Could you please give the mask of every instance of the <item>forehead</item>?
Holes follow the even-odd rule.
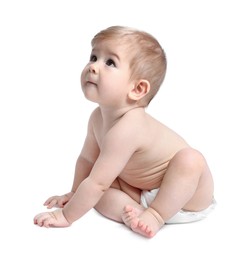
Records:
[[[133,49],[131,45],[127,41],[122,39],[118,39],[114,38],[114,39],[103,39],[99,41],[95,41],[93,45],[92,46],[92,52],[103,52],[107,55],[112,55],[117,56],[118,60],[122,62],[126,62],[130,63],[133,57],[133,53],[132,49]]]
[[[98,41],[93,44],[92,46],[92,50],[97,51],[112,52],[121,55],[121,54],[126,52],[127,47],[126,44],[122,43],[119,42],[121,41],[115,40],[101,40],[103,41]]]

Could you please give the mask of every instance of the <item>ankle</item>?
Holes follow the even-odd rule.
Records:
[[[150,207],[146,209],[146,212],[148,212],[153,215],[158,222],[159,225],[162,226],[166,223],[164,221],[163,219],[159,213],[155,210],[152,208]]]

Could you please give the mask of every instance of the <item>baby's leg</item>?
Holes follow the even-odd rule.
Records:
[[[106,217],[119,222],[124,222],[128,226],[130,226],[129,222],[130,214],[123,210],[127,204],[128,205],[133,208],[137,209],[140,213],[145,209],[139,204],[140,196],[140,190],[132,187],[122,181],[117,179],[107,191],[106,191],[101,199],[95,207],[97,211]]]
[[[171,160],[163,180],[159,191],[156,197],[148,209],[143,212],[131,225],[134,231],[148,237],[154,236],[167,220],[168,220],[183,208],[184,209],[194,211],[199,211],[205,209],[211,204],[213,196],[213,182],[211,174],[204,157],[196,150],[189,148],[185,148],[177,153]]]

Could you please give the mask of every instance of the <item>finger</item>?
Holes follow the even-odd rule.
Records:
[[[49,217],[43,220],[43,226],[47,228],[51,227],[53,223],[53,219],[50,217]]]
[[[55,199],[57,199],[57,196],[53,196],[51,197],[50,197],[45,201],[43,205],[46,206],[49,204],[51,204],[49,203]]]
[[[50,215],[47,213],[42,213],[38,214],[35,218],[35,222],[38,226],[42,227],[44,225],[44,221],[48,218],[49,218]]]
[[[41,212],[40,214],[36,215],[33,220],[34,222],[34,224],[38,225],[39,220],[42,214]]]
[[[36,226],[37,225],[40,227],[44,226],[43,225],[43,219],[41,218],[37,218],[36,222]]]
[[[43,224],[43,219],[42,214],[40,214],[36,216],[35,219],[35,224],[41,227]]]
[[[63,208],[66,203],[68,202],[68,200],[66,197],[65,199],[58,201],[58,206],[59,208]]]
[[[33,220],[34,224],[38,224],[37,223],[36,215]]]
[[[54,207],[56,204],[57,206],[58,200],[54,198],[47,206],[48,209],[50,209]]]

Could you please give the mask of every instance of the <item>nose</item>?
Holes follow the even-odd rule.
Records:
[[[96,74],[97,72],[97,68],[96,63],[91,63],[89,66],[89,72]]]

